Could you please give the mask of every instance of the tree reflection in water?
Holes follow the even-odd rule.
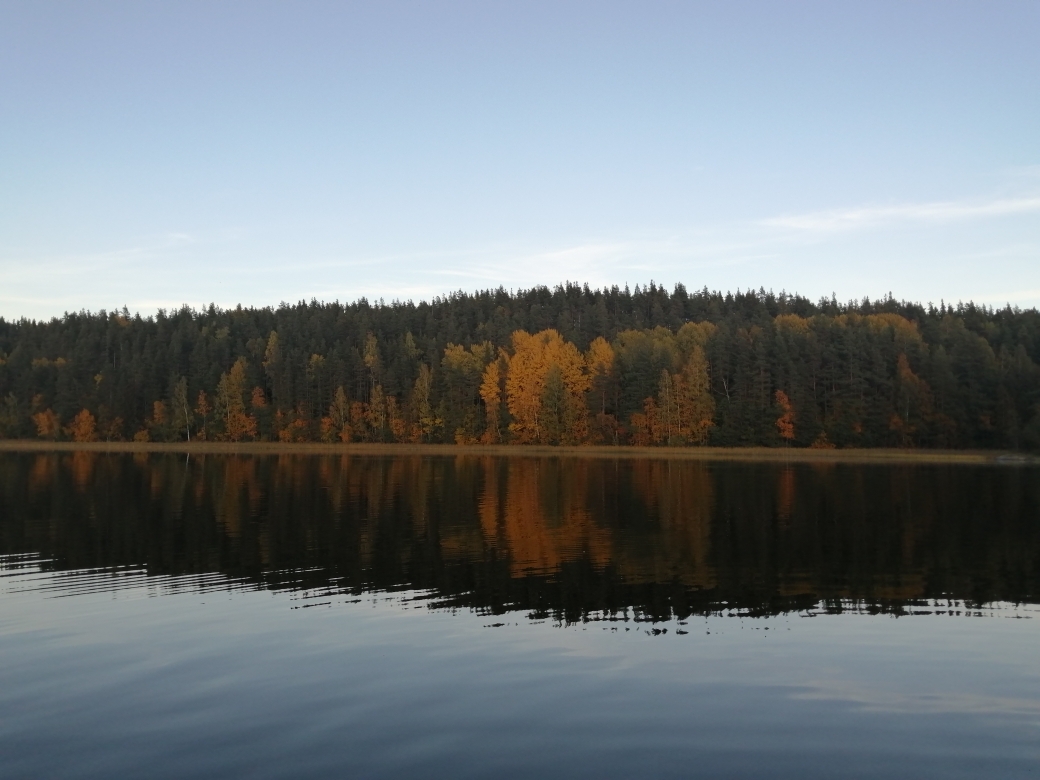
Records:
[[[48,567],[63,570],[143,566],[152,575],[221,573],[232,580],[266,588],[329,588],[348,593],[410,589],[427,590],[434,606],[474,608],[494,615],[513,609],[566,622],[621,616],[655,620],[736,609],[757,614],[809,608],[900,611],[920,600],[951,598],[969,603],[1036,601],[1040,591],[1040,473],[1025,467],[810,465],[711,463],[648,458],[615,460],[544,457],[209,456],[187,459],[169,455],[118,455],[79,453],[0,456],[0,554],[39,553]]]

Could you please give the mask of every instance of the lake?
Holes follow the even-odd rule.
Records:
[[[193,456],[79,453],[0,453],[0,773],[6,777],[550,777],[918,778],[1037,777],[1040,759],[1040,468],[1028,466],[794,464],[560,457]]]

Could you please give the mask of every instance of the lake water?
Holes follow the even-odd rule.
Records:
[[[0,775],[7,777],[668,777],[805,778],[1038,777],[1040,769],[1040,470],[1034,467],[799,465],[556,458],[97,455],[0,454]]]

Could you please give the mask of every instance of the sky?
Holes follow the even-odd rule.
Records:
[[[71,311],[127,308],[144,314],[187,305],[262,306],[302,300],[426,300],[455,291],[579,282],[596,286],[656,283],[727,291],[762,288],[846,300],[886,295],[928,303],[965,301],[1028,308],[1040,303],[1040,2],[1010,2],[532,2],[67,2],[0,0],[0,317],[47,319]]]

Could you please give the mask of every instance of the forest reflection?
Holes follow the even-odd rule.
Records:
[[[710,463],[647,458],[608,460],[542,457],[205,456],[121,455],[78,452],[0,456],[0,554],[38,554],[48,569],[75,570],[143,566],[149,575],[219,574],[252,587],[326,589],[347,593],[412,589],[428,591],[434,606],[471,608],[494,614],[515,610],[568,622],[622,615],[654,620],[735,609],[758,614],[812,608],[899,611],[922,600],[949,598],[971,603],[1036,601],[1040,590],[1040,476],[1031,468]]]

